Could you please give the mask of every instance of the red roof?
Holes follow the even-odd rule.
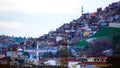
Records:
[[[82,62],[82,64],[88,64],[93,65],[91,64],[96,65],[106,65],[108,63],[104,62]]]
[[[96,15],[96,13],[91,13],[90,15],[91,17],[95,17]]]
[[[28,52],[31,54],[36,54],[36,52]]]

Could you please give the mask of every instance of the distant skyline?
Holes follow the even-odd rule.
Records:
[[[101,8],[103,9],[110,4],[114,2],[118,2],[120,0],[0,0],[0,35],[4,35],[15,36],[20,37],[18,36],[25,37],[39,37],[43,35],[48,33],[49,31],[54,30],[59,27],[65,23],[69,23],[74,19],[78,19],[81,15],[81,8],[83,5],[83,13],[92,12],[96,12],[97,8],[103,7]]]

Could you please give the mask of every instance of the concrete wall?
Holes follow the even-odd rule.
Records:
[[[112,27],[120,28],[120,23],[110,23],[109,26]]]

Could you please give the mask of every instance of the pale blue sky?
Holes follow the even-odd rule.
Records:
[[[83,4],[84,12],[84,13],[89,12],[95,12],[97,8],[102,7],[103,7],[103,9],[107,6],[113,2],[117,2],[120,0],[0,0],[0,35],[4,35],[3,34],[11,36],[19,36],[34,37],[38,37],[44,34],[47,34],[50,30],[54,30],[59,27],[64,23],[68,23],[75,19],[79,18],[81,14],[81,7]]]

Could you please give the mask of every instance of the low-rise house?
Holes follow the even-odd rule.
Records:
[[[87,57],[83,59],[86,61],[82,61],[80,64],[81,68],[83,67],[84,68],[94,68],[107,67],[108,63],[107,65],[106,59],[108,58],[104,57]]]

